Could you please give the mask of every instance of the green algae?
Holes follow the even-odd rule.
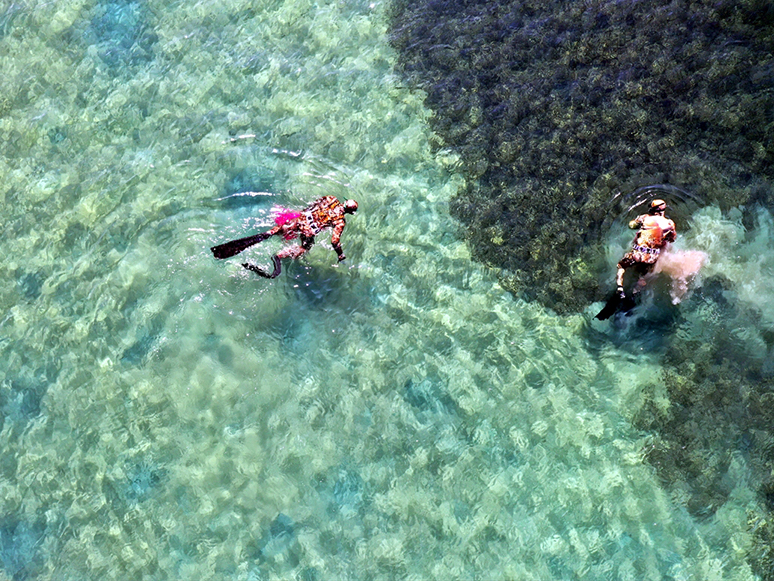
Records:
[[[0,442],[0,510],[13,517],[1,522],[4,574],[42,579],[327,579],[452,579],[651,578],[752,580],[746,548],[753,532],[737,518],[706,528],[684,511],[641,458],[643,434],[627,422],[628,397],[645,387],[659,365],[648,356],[632,359],[612,349],[604,359],[587,350],[584,315],[561,316],[508,295],[455,235],[447,204],[460,185],[456,155],[432,156],[421,97],[396,84],[383,14],[368,3],[246,2],[150,3],[126,33],[131,40],[153,23],[152,53],[106,63],[97,46],[72,41],[67,30],[88,27],[104,10],[85,2],[45,3],[14,18],[3,44],[14,104],[0,121],[6,136],[0,158],[4,272],[0,284],[3,427]],[[298,207],[321,193],[358,198],[362,207],[344,231],[348,262],[335,266],[325,240],[273,284],[258,283],[236,264],[215,262],[208,249],[213,243],[263,228],[271,221],[267,204],[229,204],[229,194],[259,186],[271,201]],[[582,285],[589,275],[581,262],[571,264]],[[257,261],[279,246],[256,249]]]
[[[600,243],[608,233],[601,227],[616,194],[654,183],[671,183],[692,191],[706,202],[726,208],[757,203],[772,206],[772,100],[774,16],[768,2],[698,2],[675,0],[646,5],[640,2],[452,2],[393,2],[391,40],[400,56],[400,70],[411,85],[424,91],[438,145],[458,153],[468,182],[451,203],[452,212],[462,223],[474,257],[503,271],[501,279],[508,289],[562,312],[582,310],[590,301],[600,298]],[[578,260],[589,266],[583,276],[576,276]]]
[[[773,315],[767,290],[773,271],[767,255],[770,247],[771,217],[760,210],[750,231],[743,226],[742,212],[731,212],[732,219],[724,218],[718,210],[704,210],[695,215],[697,223],[691,231],[689,244],[698,243],[711,251],[702,284],[688,303],[682,305],[680,317],[667,337],[663,352],[663,367],[650,384],[630,400],[632,422],[652,435],[642,450],[645,458],[655,469],[674,497],[701,521],[735,522],[745,525],[749,534],[736,540],[748,554],[753,571],[763,580],[772,579],[771,520],[774,509],[771,500],[774,448],[772,404],[774,400],[774,368],[771,363],[774,350]],[[733,248],[733,259],[726,250]]]
[[[637,412],[634,419],[635,424],[656,434],[643,449],[645,458],[657,471],[676,499],[698,518],[724,520],[723,512],[730,506],[742,504],[751,535],[744,547],[749,554],[751,567],[762,580],[772,579],[771,528],[769,522],[774,512],[771,497],[774,469],[774,437],[771,433],[774,380],[771,371],[750,346],[750,337],[739,338],[739,324],[752,329],[758,311],[734,312],[719,295],[722,287],[716,282],[705,285],[704,306],[720,310],[720,316],[712,322],[712,333],[692,340],[685,332],[678,332],[670,343],[664,360],[665,368],[656,382],[644,390],[645,403]],[[753,497],[740,493],[740,480],[758,493]],[[760,338],[770,356],[773,336],[769,333]]]

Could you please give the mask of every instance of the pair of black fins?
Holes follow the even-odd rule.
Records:
[[[620,312],[627,314],[636,306],[636,302],[635,297],[614,291],[609,297],[605,305],[599,313],[594,317],[600,320],[606,320]]]
[[[223,244],[211,247],[212,254],[218,259],[225,259],[237,255],[246,249],[271,237],[271,234],[264,232],[258,234],[230,241]],[[248,263],[242,263],[243,267],[265,278],[276,278],[281,272],[281,262],[279,257],[275,255],[272,259],[274,270],[270,273],[260,268]]]

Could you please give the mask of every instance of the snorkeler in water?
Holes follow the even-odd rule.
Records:
[[[633,240],[632,249],[623,256],[617,265],[616,286],[616,293],[608,301],[604,308],[595,317],[601,320],[607,319],[623,307],[632,307],[634,303],[631,298],[627,298],[624,288],[624,277],[627,270],[632,270],[638,274],[638,279],[634,287],[633,294],[639,293],[644,287],[646,283],[645,276],[652,272],[662,252],[667,244],[676,240],[676,229],[675,224],[672,220],[665,217],[665,213],[667,205],[663,199],[655,199],[651,201],[648,213],[641,215],[629,222],[629,228],[638,230]]]
[[[632,268],[639,276],[634,292],[639,292],[645,285],[644,276],[652,271],[656,264],[662,251],[667,244],[676,240],[676,229],[675,224],[672,220],[665,217],[665,213],[667,205],[663,199],[655,199],[651,202],[648,214],[643,214],[629,222],[629,228],[638,230],[633,241],[632,249],[624,255],[617,265],[618,269],[616,279],[617,291],[620,296],[624,295],[623,283],[626,269]]]
[[[219,259],[231,257],[254,245],[280,233],[287,240],[299,238],[301,243],[285,248],[272,257],[274,270],[269,272],[249,263],[242,263],[243,267],[265,278],[275,278],[281,274],[281,259],[286,258],[296,259],[311,249],[315,241],[313,237],[328,227],[332,229],[331,242],[340,263],[346,258],[341,247],[340,239],[346,224],[344,214],[353,214],[359,208],[356,200],[348,200],[342,204],[335,196],[326,196],[316,200],[301,211],[283,210],[275,219],[275,227],[266,232],[232,241],[212,247],[213,255]]]

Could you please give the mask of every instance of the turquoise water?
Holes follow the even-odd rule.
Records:
[[[651,435],[632,420],[662,365],[659,349],[640,348],[621,330],[591,320],[600,304],[564,317],[502,291],[495,273],[474,263],[447,208],[462,182],[454,155],[433,151],[422,95],[410,92],[393,73],[395,57],[386,39],[387,6],[381,2],[232,2],[76,1],[6,4],[0,17],[0,56],[4,75],[0,114],[3,277],[0,281],[0,363],[2,418],[0,444],[0,574],[10,579],[752,579],[750,513],[759,510],[745,455],[735,455],[728,467],[729,499],[708,519],[688,512],[683,491],[663,482],[644,458]],[[299,207],[322,194],[357,199],[361,210],[349,220],[342,241],[348,260],[338,265],[326,239],[274,281],[260,280],[231,261],[214,261],[208,247],[268,227],[273,205]],[[723,274],[734,299],[758,309],[761,328],[774,324],[772,217],[762,210],[755,231],[747,231],[740,216],[710,207],[699,210],[680,245],[709,253],[704,276]],[[738,340],[765,361],[771,351],[754,330],[740,328]],[[282,242],[272,239],[244,254],[264,266]],[[700,335],[703,318],[696,316],[681,331]],[[610,245],[611,269],[623,245],[613,236]]]

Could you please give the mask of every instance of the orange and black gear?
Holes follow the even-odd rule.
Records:
[[[297,228],[303,244],[304,238],[312,238],[325,228],[332,228],[331,243],[340,260],[345,259],[340,243],[340,238],[346,224],[344,216],[348,209],[335,196],[326,196],[317,200],[312,204],[301,211],[301,216],[296,220],[298,224]]]
[[[300,237],[300,244],[285,248],[272,258],[274,269],[271,273],[248,263],[242,263],[243,267],[267,278],[276,278],[281,272],[281,258],[298,258],[313,247],[315,236],[325,229],[332,228],[331,242],[340,262],[346,258],[340,243],[340,239],[346,224],[344,216],[355,212],[359,206],[355,200],[348,200],[343,204],[334,196],[325,196],[316,200],[298,213],[298,217],[277,225],[269,231],[216,246],[211,249],[216,258],[227,258],[236,254],[253,245],[278,234],[283,234],[286,239]]]
[[[668,243],[676,241],[676,228],[674,222],[663,215],[666,209],[666,201],[659,199],[655,199],[651,202],[649,213],[641,215],[629,222],[629,228],[639,230],[634,238],[631,250],[624,255],[617,265],[618,269],[616,280],[618,292],[623,294],[623,277],[625,269],[634,268],[642,276],[650,272],[657,262],[662,250]]]

